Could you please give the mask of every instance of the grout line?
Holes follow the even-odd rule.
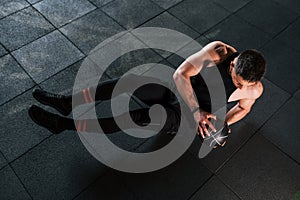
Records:
[[[193,192],[192,193],[187,199],[188,200],[190,200],[201,188],[213,178],[214,174],[211,174],[213,175],[209,175],[211,176],[205,181],[201,184],[199,185],[201,186],[197,187],[197,189]]]
[[[238,193],[235,192],[233,188],[232,188],[227,184],[224,182],[223,181],[221,178],[216,175],[215,177],[222,183],[226,186],[224,187],[226,187],[232,192],[241,200],[242,200],[242,197],[239,196]]]
[[[2,20],[12,15],[16,14],[16,13],[24,10],[28,8],[29,7],[31,7],[31,4],[29,4],[24,7],[9,14],[3,17],[0,17],[0,20]],[[28,3],[27,0],[26,2]]]
[[[8,164],[11,169],[21,184],[26,192],[27,192],[28,196],[33,200],[33,198],[29,191],[28,190],[23,182],[14,169],[11,165],[10,163]]]

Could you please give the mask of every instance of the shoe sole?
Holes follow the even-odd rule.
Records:
[[[32,94],[35,99],[39,102],[43,104],[51,107],[55,109],[60,113],[65,116],[67,116],[72,112],[67,113],[62,110],[54,105],[54,104],[49,103],[42,100],[37,97],[34,92]]]

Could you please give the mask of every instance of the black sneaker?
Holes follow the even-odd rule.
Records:
[[[51,113],[37,106],[34,105],[29,108],[28,113],[31,119],[37,124],[48,129],[50,131],[55,134],[58,134],[67,129],[65,128],[60,124],[62,117],[59,116],[59,115]]]
[[[69,115],[72,110],[72,102],[69,100],[68,100],[66,96],[57,94],[50,93],[40,89],[35,89],[32,93],[33,97],[42,104],[50,106],[54,108],[58,111],[63,115],[65,116]]]

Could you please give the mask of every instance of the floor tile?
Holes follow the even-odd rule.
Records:
[[[1,200],[18,199],[22,200],[31,199],[27,192],[25,190],[21,183],[16,176],[13,171],[9,166],[7,166],[1,170],[0,171],[0,196]]]
[[[0,104],[2,104],[7,101],[28,89],[34,86],[34,83],[30,78],[15,60],[9,55],[7,55],[1,58],[0,59],[0,72],[1,70],[0,79],[0,92],[1,90],[0,97]]]
[[[287,0],[283,1],[279,0],[274,0],[277,2],[282,5],[283,5],[297,13],[300,14],[300,2],[297,0]]]
[[[162,10],[159,6],[148,0],[116,0],[102,7],[102,9],[105,12],[117,21],[124,27],[128,29],[133,28],[134,28],[148,20],[163,11]],[[147,10],[147,12],[144,11]]]
[[[279,4],[271,0],[262,1],[258,0],[254,0],[246,6],[237,12],[237,15],[241,17],[252,24],[258,27],[264,31],[273,35],[273,36],[280,32],[282,30],[297,17],[296,13],[293,12],[287,9],[286,9]]]
[[[129,200],[136,199],[134,193],[127,188],[124,183],[122,183],[118,176],[117,176],[112,173],[110,173],[102,177],[98,180],[85,191],[78,196],[75,200],[87,200],[85,199],[94,200],[98,200],[99,198],[104,199],[116,199]]]
[[[300,170],[300,166],[282,153],[272,144],[262,136],[260,134],[256,134],[238,153],[236,156],[231,159],[217,175],[217,176],[243,199],[247,200],[266,199],[291,199],[292,195],[299,189],[300,185],[299,181],[300,177],[299,170]]]
[[[173,54],[167,58],[167,61],[171,63],[171,64],[177,68],[178,67],[183,63],[185,59],[179,55],[186,55],[186,58],[191,55],[199,51],[206,45],[210,42],[206,37],[202,36],[201,36],[194,40],[200,45],[200,49],[198,45],[196,46],[192,43],[190,43],[182,48],[178,51]]]
[[[99,8],[115,0],[90,0],[90,2],[91,2],[97,6]]]
[[[7,54],[7,52],[1,44],[0,46],[0,57],[6,54]]]
[[[225,18],[229,15],[229,12],[212,2],[211,1],[203,0],[200,2],[197,0],[187,0],[182,2],[174,7],[173,7],[168,11],[184,22],[196,30],[201,34],[209,29]]]
[[[75,131],[67,131],[58,135],[54,135],[20,158],[12,163],[12,166],[34,199],[70,199],[74,197],[95,180],[106,172],[107,168],[91,156],[84,147]]]
[[[30,90],[15,99],[4,105],[0,107],[1,113],[5,113],[1,117],[0,125],[6,129],[0,129],[0,133],[1,137],[0,142],[0,149],[9,162],[15,159],[24,153],[37,144],[50,135],[50,132],[46,131],[38,126],[32,121],[28,115],[28,108],[36,102],[33,98]]]
[[[43,18],[40,14],[30,7],[29,7],[8,17],[4,19],[0,20],[0,41],[5,47],[11,51],[16,49],[48,33],[55,28]]]
[[[39,83],[70,65],[81,59],[84,55],[72,44],[60,33],[57,31],[55,31],[17,50],[12,53],[28,73],[32,76],[35,81]]]
[[[259,132],[260,134],[264,135],[267,139],[271,141],[288,154],[300,163],[300,144],[299,125],[299,121],[297,115],[300,109],[300,99],[292,98],[265,124]]]
[[[292,49],[287,46],[279,41],[272,40],[272,41],[262,48],[261,51],[264,55],[267,63],[266,77],[280,87],[285,90],[292,94],[300,87],[300,82],[298,78],[298,74],[300,73],[300,69],[297,64],[298,63],[298,59],[300,55],[300,50],[299,52]],[[280,48],[277,47],[280,46]]]
[[[35,8],[39,11],[49,20],[57,27],[59,27],[95,9],[96,7],[92,5],[89,1],[85,0],[44,0],[34,5]]]
[[[0,4],[0,18],[2,18],[8,15],[24,8],[30,5],[25,1],[27,0],[2,0]]]
[[[229,189],[215,176],[214,176],[202,187],[192,196],[191,200],[222,200],[226,199],[235,200],[239,200],[239,198]]]
[[[0,169],[1,169],[8,164],[7,163],[7,162],[2,153],[0,151]]]
[[[92,53],[89,57],[93,62],[97,64],[99,69],[105,70],[106,74],[112,78],[117,78],[132,70],[132,72],[139,71],[139,66],[144,64],[153,63],[158,63],[164,59],[156,53],[151,49],[144,44],[134,36],[130,33],[124,35],[110,43],[102,48]],[[109,66],[105,66],[107,61],[102,57],[106,58],[106,53],[108,58],[113,60],[112,56],[118,56],[118,58],[112,61],[112,62]],[[132,50],[130,52],[126,53],[128,50]]]
[[[41,1],[43,0],[27,0],[29,3],[34,4]]]
[[[155,3],[161,7],[165,9],[171,8],[170,7],[175,5],[184,0],[150,0]]]
[[[215,2],[223,7],[228,10],[232,12],[235,12],[243,7],[252,0],[214,0],[214,2]]]
[[[289,94],[278,87],[266,79],[264,79],[263,82],[264,88],[264,92],[262,95],[256,102],[253,106],[251,111],[244,119],[244,121],[257,130],[262,125],[271,117],[274,112],[278,110],[286,101],[290,96]]]
[[[242,51],[246,49],[251,49],[255,48],[258,49],[270,39],[270,35],[267,34],[261,31],[257,28],[249,24],[245,21],[238,18],[237,16],[233,15],[214,27],[207,33],[205,35],[208,39],[213,40],[220,40],[234,47],[239,51]]]
[[[158,27],[165,28],[180,32],[181,33],[186,35],[192,39],[199,37],[199,33],[198,33],[180,21],[176,18],[171,15],[167,12],[165,12],[142,25],[142,27]],[[165,58],[172,54],[171,53],[163,50],[159,50],[161,51],[156,51],[158,52]],[[175,40],[175,44],[180,48],[180,46],[178,46],[179,41],[177,39],[177,43]],[[182,40],[183,45],[182,46],[186,45],[185,44]],[[165,37],[172,37],[169,35]],[[146,40],[145,42],[147,44],[148,44]]]
[[[232,131],[228,138],[224,147],[213,149],[207,156],[201,159],[202,163],[209,169],[214,172],[215,172],[231,158],[242,145],[255,133],[255,129],[251,126],[247,124],[243,121],[240,121],[230,127]],[[202,143],[198,135],[196,137],[193,143],[189,149],[190,152],[197,158],[198,158],[199,151],[201,147]]]
[[[158,171],[148,173],[140,174],[118,173],[120,178],[136,195],[140,199],[188,199],[191,194],[198,189],[199,185],[201,185],[212,175],[206,168],[201,165],[200,161],[194,158],[190,155],[186,153],[180,158],[169,166]]]
[[[101,10],[95,10],[87,15],[65,26],[60,29],[70,40],[76,44],[76,46],[80,48],[86,55],[95,47],[106,39],[124,30],[124,29],[110,18],[105,15]]]
[[[294,44],[300,44],[300,38],[299,40],[300,30],[300,19],[299,19],[293,23],[285,30],[277,36],[274,40],[277,41],[277,40],[280,42],[285,44],[291,48],[295,50],[300,52],[300,47],[297,45]]]

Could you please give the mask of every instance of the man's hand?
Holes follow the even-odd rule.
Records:
[[[206,126],[206,125],[211,128],[215,133],[216,131],[216,129],[215,128],[209,120],[211,118],[215,120],[216,120],[216,116],[210,113],[204,111],[200,109],[200,112],[195,112],[194,114],[194,118],[196,122],[198,125],[198,133],[199,135],[199,132],[204,140],[205,136],[204,133],[209,136],[210,136],[210,134]]]

